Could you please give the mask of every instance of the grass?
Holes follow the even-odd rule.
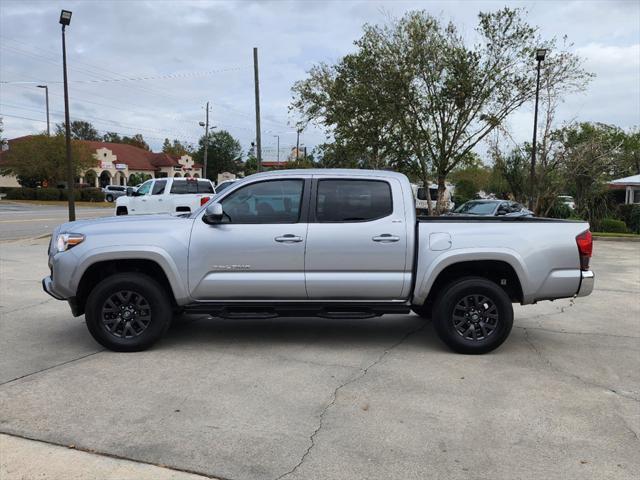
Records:
[[[630,233],[623,233],[601,232],[592,232],[593,237],[594,236],[607,237],[613,237],[632,238],[636,238],[640,239],[640,234]]]
[[[66,201],[54,200],[50,201],[40,200],[3,200],[4,202],[8,202],[20,204],[42,205],[59,206],[65,206],[69,203]],[[114,208],[114,203],[104,202],[96,202],[80,201],[76,201],[75,205],[79,207],[107,208]]]

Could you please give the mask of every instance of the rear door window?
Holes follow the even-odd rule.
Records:
[[[166,184],[166,180],[157,180],[154,184],[152,191],[152,195],[160,195],[164,193],[165,188]]]
[[[387,182],[376,180],[319,180],[316,201],[316,220],[321,223],[342,222],[354,222],[369,221],[382,218],[391,214],[393,210],[391,188]]]
[[[170,194],[193,194],[198,193],[198,186],[197,181],[193,180],[174,180],[171,189]]]

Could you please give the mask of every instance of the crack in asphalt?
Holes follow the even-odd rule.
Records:
[[[0,310],[0,314],[4,315],[5,314],[14,313],[23,310],[39,306],[52,301],[55,299],[49,298],[33,304],[32,304],[16,308],[9,310]]]
[[[630,426],[624,417],[618,414],[617,413],[618,418],[622,421],[624,427],[634,436],[636,441],[640,441],[640,437],[636,431]]]
[[[402,338],[387,348],[371,363],[364,368],[361,368],[359,374],[347,380],[336,387],[333,391],[329,402],[320,413],[318,425],[309,437],[310,441],[310,445],[303,454],[298,462],[291,469],[277,477],[275,480],[280,480],[292,474],[299,468],[300,468],[315,446],[316,445],[315,438],[322,428],[327,411],[334,405],[337,399],[338,392],[343,388],[354,383],[364,377],[368,372],[372,368],[379,364],[391,351],[399,346],[403,343],[411,336],[423,330],[429,322],[425,322],[418,328],[411,330],[402,336]]]
[[[621,392],[607,386],[589,381],[575,374],[566,371],[559,368],[552,363],[533,342],[530,337],[526,327],[520,327],[524,329],[525,336],[525,340],[537,355],[549,368],[557,373],[574,378],[585,385],[605,390],[618,396],[640,403],[640,398],[637,398],[631,394],[625,392]]]
[[[37,371],[26,374],[12,379],[4,382],[0,383],[0,387],[37,374],[43,372],[78,361],[105,351],[104,349],[98,351],[87,354],[64,362],[41,369]]]
[[[640,337],[636,336],[632,336],[611,334],[594,332],[577,332],[557,330],[549,329],[541,327],[534,327],[514,326],[514,328],[535,330],[543,331],[553,333],[576,335],[599,336],[606,337],[621,338],[636,339],[640,339]]]

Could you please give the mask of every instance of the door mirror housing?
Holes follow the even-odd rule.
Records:
[[[216,224],[221,223],[224,214],[222,206],[220,203],[212,203],[206,207],[205,212],[202,219],[205,223],[210,224]]]
[[[135,196],[136,196],[136,189],[133,187],[127,187],[126,190],[126,196],[130,197]]]

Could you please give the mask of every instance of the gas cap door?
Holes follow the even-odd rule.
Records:
[[[430,250],[435,251],[441,251],[450,249],[452,244],[451,237],[449,233],[441,232],[435,232],[430,234],[429,239],[429,246]]]

